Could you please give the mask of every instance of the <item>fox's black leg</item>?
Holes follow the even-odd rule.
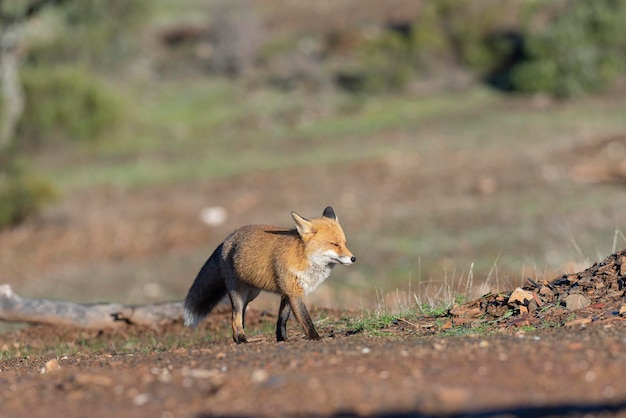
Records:
[[[286,326],[288,320],[291,312],[291,307],[287,296],[282,296],[278,316],[276,332],[277,342],[285,341],[287,339],[287,335]]]
[[[289,303],[294,314],[296,318],[301,325],[308,339],[314,340],[318,340],[321,338],[316,331],[313,323],[304,302],[301,297],[289,297]]]

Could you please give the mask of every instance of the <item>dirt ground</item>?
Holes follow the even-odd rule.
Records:
[[[227,339],[187,349],[163,349],[145,353],[61,356],[51,355],[31,356],[0,362],[0,399],[3,417],[82,417],[111,416],[153,417],[266,416],[379,416],[383,417],[440,416],[626,416],[626,386],[622,383],[626,368],[626,326],[622,319],[529,332],[516,330],[487,335],[476,334],[460,337],[422,336],[422,332],[406,323],[392,326],[386,336],[370,337],[334,333],[325,328],[323,341],[315,342],[300,339],[278,344],[267,334],[245,345],[236,345]],[[45,333],[54,334],[55,329],[46,329]]]
[[[270,330],[274,316],[254,310],[249,313],[249,327],[268,325],[247,344],[235,345],[228,336],[182,346],[170,342],[188,339],[194,332],[223,334],[228,327],[229,310],[221,308],[209,317],[200,330],[192,331],[176,323],[159,331],[128,328],[110,331],[87,331],[50,327],[34,327],[0,336],[2,351],[21,342],[42,353],[20,356],[0,362],[0,401],[3,417],[40,416],[94,417],[98,416],[161,417],[354,416],[401,417],[424,416],[626,416],[626,385],[622,384],[626,367],[626,306],[623,299],[626,267],[626,251],[609,256],[584,271],[541,283],[533,283],[511,292],[486,295],[438,317],[416,316],[400,317],[370,333],[349,325],[355,312],[327,311],[314,313],[324,338],[320,341],[306,341],[292,323],[290,342],[276,343]],[[82,340],[100,341],[108,349],[65,355],[59,352],[58,343]],[[154,348],[131,352],[116,349],[116,345],[133,337],[154,341]],[[523,290],[529,299],[514,296]]]

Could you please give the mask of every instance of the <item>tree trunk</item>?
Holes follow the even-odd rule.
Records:
[[[155,328],[178,321],[182,321],[182,302],[177,302],[140,306],[131,306],[114,303],[92,304],[82,304],[64,301],[22,298],[14,293],[9,284],[0,285],[0,321],[73,326],[92,329],[113,328],[126,325],[137,325]]]
[[[19,29],[20,25],[16,24],[0,25],[0,92],[1,96],[0,141],[0,153],[7,149],[11,144],[14,138],[17,125],[22,115],[24,108],[24,95],[19,75],[19,60],[18,56],[19,34]]]

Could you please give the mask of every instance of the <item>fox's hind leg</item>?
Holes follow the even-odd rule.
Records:
[[[238,344],[247,342],[244,329],[245,317],[245,311],[249,302],[256,298],[260,292],[260,290],[241,284],[235,289],[229,289],[229,294],[232,306],[232,321],[233,339]]]

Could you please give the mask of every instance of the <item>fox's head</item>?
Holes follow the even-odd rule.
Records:
[[[290,212],[295,222],[298,233],[305,245],[307,254],[310,257],[317,263],[326,265],[339,264],[349,265],[353,263],[357,260],[346,246],[346,238],[333,209],[329,206],[324,211],[322,217],[309,219],[304,218],[295,212]]]

